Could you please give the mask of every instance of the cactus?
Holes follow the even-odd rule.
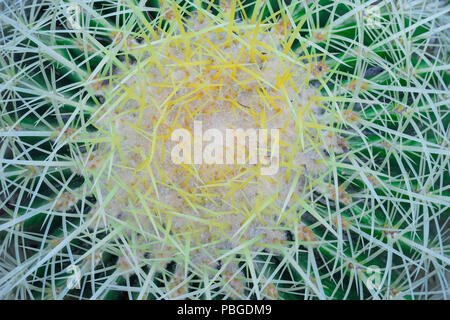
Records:
[[[0,72],[1,81],[0,154],[0,296],[13,299],[412,299],[449,298],[448,267],[449,263],[448,222],[450,200],[448,64],[448,5],[438,1],[406,1],[170,0],[158,1],[146,0],[34,0],[4,3],[1,13]],[[173,131],[182,127],[196,138],[195,121],[202,121],[204,129],[277,129],[280,136],[276,151],[267,147],[260,163],[173,163]],[[263,163],[277,165],[276,173],[262,175]]]

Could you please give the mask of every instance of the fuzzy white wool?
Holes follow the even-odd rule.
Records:
[[[294,204],[301,195],[307,180],[315,177],[326,169],[321,160],[325,155],[323,145],[318,152],[307,139],[300,143],[299,132],[304,129],[299,123],[327,123],[319,114],[320,107],[315,98],[318,94],[315,88],[305,88],[305,69],[292,63],[293,59],[275,53],[279,49],[256,47],[256,52],[265,52],[251,60],[248,40],[233,38],[229,46],[225,46],[226,32],[209,32],[193,36],[189,42],[191,57],[184,42],[162,41],[151,49],[161,54],[155,62],[140,69],[112,94],[120,109],[106,111],[98,125],[108,131],[112,124],[120,142],[120,150],[114,150],[112,173],[101,177],[105,196],[111,188],[118,187],[118,191],[104,209],[110,217],[130,223],[137,229],[145,229],[152,241],[154,259],[169,260],[182,253],[178,247],[161,244],[164,230],[170,227],[171,236],[180,244],[189,239],[192,247],[202,248],[193,251],[191,259],[206,263],[216,254],[226,247],[233,248],[245,241],[256,240],[252,247],[262,244],[275,245],[287,239],[281,227],[295,220],[296,209],[281,219],[278,213]],[[203,131],[212,128],[220,130],[225,137],[225,129],[280,129],[280,169],[274,176],[261,176],[257,165],[175,165],[170,157],[170,150],[177,144],[169,139],[174,128],[188,128],[192,133],[194,120],[202,121]],[[270,32],[258,34],[258,40],[267,45],[274,42]],[[191,31],[202,30],[208,26],[192,19]],[[322,134],[309,127],[303,134],[314,139]],[[97,155],[88,160],[88,167],[98,168],[99,164],[91,161],[100,161]],[[123,103],[117,103],[126,89],[128,99]],[[293,180],[298,170],[303,172],[297,182]],[[281,87],[276,87],[283,76],[284,80]],[[146,52],[144,58],[151,57]],[[205,246],[212,242],[217,244]]]

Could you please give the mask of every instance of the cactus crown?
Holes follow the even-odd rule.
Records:
[[[1,112],[0,268],[6,272],[0,280],[0,294],[15,298],[246,299],[430,298],[434,293],[446,297],[447,292],[449,179],[448,46],[447,24],[449,8],[436,1],[411,4],[400,1],[276,1],[245,0],[225,1],[176,0],[158,1],[119,0],[109,1],[76,1],[48,0],[24,2],[22,6],[7,4],[0,15]],[[172,134],[179,128],[208,145],[207,130],[219,136],[229,129],[242,129],[231,163],[199,163],[196,146],[189,162],[175,162],[172,151],[176,146]],[[280,137],[274,150],[274,137],[257,141],[260,162],[250,163],[251,151],[245,144],[246,132],[276,129]],[[261,174],[263,166],[273,164],[278,169],[268,175]],[[227,145],[219,144],[224,157],[228,155]],[[75,270],[77,286],[69,284]],[[203,132],[195,130],[200,121]],[[262,141],[273,143],[262,147]]]

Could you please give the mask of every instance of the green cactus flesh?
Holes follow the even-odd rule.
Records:
[[[120,0],[98,1],[31,0],[18,4],[7,2],[1,12],[0,73],[1,80],[0,155],[0,297],[19,299],[411,299],[448,298],[450,176],[449,171],[448,22],[450,7],[438,1],[330,1],[244,0],[228,1],[176,0],[158,1]],[[201,121],[203,132],[211,128],[222,134],[228,129],[277,131],[280,137],[275,149],[264,149],[263,162],[236,161],[229,163],[173,162],[174,130],[182,128],[198,139],[197,125]],[[236,152],[249,161],[244,139],[237,139]],[[272,174],[262,174],[264,164],[277,166]]]

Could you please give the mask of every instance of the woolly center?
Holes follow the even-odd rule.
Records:
[[[112,102],[100,125],[104,132],[110,132],[110,142],[102,158],[112,160],[112,170],[102,176],[105,193],[110,195],[106,211],[109,215],[127,223],[130,228],[154,240],[153,255],[171,256],[188,242],[192,248],[197,248],[194,256],[206,259],[212,251],[245,246],[277,245],[287,239],[283,228],[288,225],[291,230],[297,223],[296,211],[302,200],[302,190],[312,183],[311,179],[324,170],[320,148],[320,119],[317,92],[308,86],[306,69],[297,55],[286,49],[283,32],[277,27],[270,28],[233,22],[228,25],[220,25],[205,19],[190,19],[181,31],[168,31],[154,41],[134,46],[131,51],[137,60],[129,73],[120,75],[120,82],[112,93]],[[222,150],[223,162],[205,163],[208,144],[214,141],[214,155],[218,160],[218,150]],[[268,137],[251,146],[247,133],[256,132],[258,140],[265,129]],[[239,130],[235,142],[232,146],[226,144],[227,130]],[[182,145],[172,136],[179,129],[190,137]],[[256,163],[250,161],[251,148],[258,148]],[[183,156],[174,160],[174,148],[183,149]],[[231,147],[235,154],[231,163],[226,158]],[[275,170],[263,175],[262,169],[270,167]],[[272,132],[278,132],[278,149],[274,148],[277,138]],[[216,134],[208,137],[207,130],[213,130]],[[262,148],[263,140],[268,144]]]

